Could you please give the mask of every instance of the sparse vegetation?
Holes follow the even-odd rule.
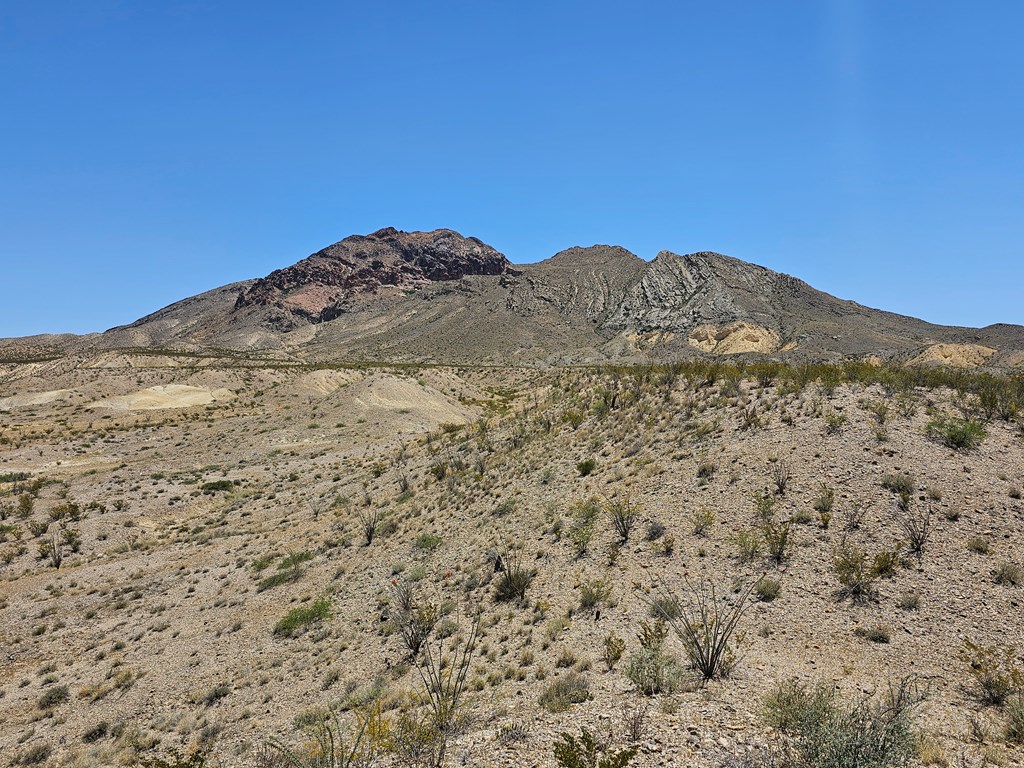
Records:
[[[778,579],[774,579],[763,575],[756,583],[754,589],[754,594],[757,599],[762,602],[771,602],[777,599],[781,592],[781,583]]]
[[[495,599],[501,602],[516,600],[523,601],[534,577],[535,573],[522,564],[521,549],[503,538],[500,544],[500,562],[501,574],[498,578],[495,593]]]
[[[1002,562],[997,565],[993,571],[993,580],[996,584],[1008,586],[1019,586],[1024,580],[1024,571],[1019,564],[1010,562]]]
[[[290,611],[277,624],[274,629],[274,634],[279,636],[290,637],[294,636],[301,630],[312,624],[325,620],[330,617],[330,600],[324,598],[316,601],[308,606],[296,608]]]
[[[641,747],[634,762],[670,761],[692,704],[703,711],[699,747],[713,763],[762,740],[723,729],[727,723],[746,723],[755,706],[742,690],[763,690],[766,675],[844,642],[858,658],[833,662],[841,681],[819,734],[851,755],[851,711],[887,700],[864,698],[886,670],[914,667],[941,676],[963,638],[1018,645],[1012,615],[1021,582],[1017,487],[1022,487],[1020,415],[1006,421],[981,407],[976,374],[875,366],[771,365],[763,385],[759,366],[734,357],[667,365],[500,369],[446,367],[234,362],[195,373],[222,381],[237,397],[205,407],[140,413],[61,406],[4,412],[0,458],[31,476],[0,484],[0,608],[18,672],[0,691],[0,712],[11,723],[0,749],[10,761],[48,743],[46,762],[172,760],[176,743],[214,764],[424,766],[497,763],[552,763],[549,707],[583,746],[580,724],[592,729],[597,764],[631,744]],[[1019,655],[997,645],[961,653],[959,679],[937,687],[917,749],[922,764],[958,760],[959,724],[976,720],[986,742],[966,746],[1008,756],[1021,733]],[[922,425],[950,413],[984,422],[985,440],[975,454],[954,454]],[[727,758],[800,767],[801,731],[778,736],[779,750]],[[133,367],[142,388],[198,368],[182,358],[172,367]],[[154,686],[178,697],[181,711],[137,710],[135,702]],[[377,409],[368,393],[403,399],[406,386],[425,402]],[[467,656],[468,633],[458,618],[480,606],[478,641]],[[432,407],[446,419],[475,411],[467,426],[435,423]],[[830,415],[847,417],[836,434],[820,435]],[[89,391],[102,392],[107,372],[98,368]],[[706,671],[723,682],[698,695]],[[699,573],[712,574],[701,608]],[[879,445],[870,432],[884,424],[888,442]],[[677,587],[648,586],[655,572]],[[281,750],[257,746],[276,732]],[[585,477],[575,466],[581,456],[594,463]],[[204,466],[213,439],[219,464]],[[444,693],[449,672],[463,682]],[[27,667],[22,646],[39,653]],[[741,681],[727,679],[739,659]]]
[[[554,713],[566,711],[570,706],[588,701],[590,697],[589,682],[585,676],[574,670],[570,670],[555,680],[546,687],[539,698],[539,704],[548,711]]]
[[[931,420],[926,428],[929,435],[938,440],[951,449],[958,451],[967,451],[977,447],[986,436],[986,430],[979,422],[967,419],[947,417]]]
[[[610,500],[605,504],[611,517],[613,527],[621,542],[626,542],[638,517],[638,513],[635,507],[631,504],[629,498],[619,500]]]
[[[764,716],[767,723],[779,729],[789,738],[791,747],[800,765],[810,768],[890,768],[908,765],[916,753],[915,710],[924,697],[912,679],[905,679],[892,687],[883,700],[862,700],[850,705],[837,698],[835,686],[818,683],[812,687],[793,679],[782,683],[764,699]]]
[[[584,500],[576,502],[570,511],[571,521],[568,533],[568,537],[573,549],[576,558],[582,558],[587,552],[594,533],[594,527],[600,512],[600,503],[595,496]]]
[[[966,639],[960,657],[968,666],[973,685],[974,694],[980,702],[986,705],[1001,706],[1012,696],[1020,691],[1024,681],[1024,676],[1016,660],[1016,649],[1009,646],[987,646],[978,644]]]
[[[833,557],[833,568],[841,586],[839,593],[839,597],[849,597],[855,602],[867,602],[874,594],[874,583],[876,576],[868,566],[867,557],[863,550],[848,542],[844,542],[837,549]]]
[[[650,603],[653,609],[657,604],[659,614],[680,640],[691,664],[702,680],[706,681],[729,676],[737,659],[732,643],[733,636],[748,604],[748,600],[756,582],[752,582],[740,588],[734,597],[720,590],[712,581],[702,577],[697,583],[686,579],[680,594],[670,588],[665,581],[659,582],[656,596]]]
[[[291,750],[280,739],[272,738],[269,743],[274,753],[283,760],[283,764],[297,768],[361,768],[372,765],[380,750],[377,742],[386,730],[379,705],[370,705],[356,710],[352,723],[345,723],[343,714],[335,708],[305,726],[311,740],[302,748]]]
[[[638,751],[636,746],[614,750],[606,744],[600,743],[587,728],[583,728],[579,738],[563,732],[554,746],[554,753],[557,764],[562,768],[625,768]]]

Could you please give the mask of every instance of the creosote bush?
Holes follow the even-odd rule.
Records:
[[[1016,662],[1016,649],[1009,646],[987,646],[976,644],[969,640],[965,640],[963,649],[959,657],[968,665],[973,684],[973,692],[980,702],[986,705],[1001,706],[1013,695],[1021,691],[1024,684],[1024,675]]]
[[[568,532],[568,537],[573,549],[575,557],[581,558],[587,553],[594,531],[594,527],[600,512],[600,501],[595,497],[591,497],[574,503],[570,511],[571,521]]]
[[[608,744],[600,742],[588,729],[582,727],[579,739],[564,731],[554,745],[554,753],[557,765],[561,768],[625,768],[635,755],[638,749],[636,746],[614,750]]]
[[[601,658],[604,662],[608,671],[612,670],[621,658],[625,650],[625,641],[612,631],[604,638]]]
[[[577,471],[581,477],[586,477],[593,473],[593,472],[596,467],[596,462],[593,458],[588,458],[577,463],[576,467]]]
[[[585,702],[590,699],[589,682],[585,676],[574,670],[570,670],[549,684],[542,693],[538,703],[545,709],[554,713],[566,711],[571,705]]]
[[[794,679],[779,684],[764,700],[764,718],[768,724],[781,730],[787,737],[797,765],[813,768],[892,768],[909,765],[916,752],[915,709],[924,697],[915,682],[908,677],[890,688],[887,696],[881,700],[863,699],[851,704],[839,700],[834,685],[821,683],[811,686]]]
[[[838,593],[840,598],[849,597],[855,602],[861,603],[866,602],[874,596],[874,581],[876,576],[867,565],[867,557],[863,550],[848,542],[843,542],[838,547],[833,557],[833,567],[841,586]]]
[[[706,537],[715,521],[715,513],[706,507],[702,507],[695,511],[691,517],[693,534],[699,537]]]
[[[934,419],[927,425],[926,430],[929,436],[938,440],[948,447],[956,451],[968,451],[978,446],[986,435],[986,430],[979,422],[951,417]]]

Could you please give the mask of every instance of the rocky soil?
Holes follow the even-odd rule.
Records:
[[[436,605],[444,614],[431,636],[451,649],[479,614],[482,634],[468,671],[465,730],[452,737],[446,765],[551,766],[556,735],[585,728],[621,747],[631,743],[625,719],[640,720],[635,766],[758,764],[780,737],[762,718],[764,697],[787,678],[833,683],[848,701],[884,694],[890,683],[912,673],[928,694],[916,713],[920,758],[930,764],[1022,764],[1021,747],[1003,738],[1007,714],[978,700],[964,643],[1014,647],[1009,664],[1024,667],[1023,586],[1001,577],[1024,562],[1024,442],[1020,423],[987,411],[977,396],[952,390],[837,381],[827,372],[804,379],[721,368],[700,374],[649,369],[298,365],[287,360],[134,353],[8,364],[0,372],[0,722],[0,754],[17,765],[35,759],[53,766],[129,765],[172,748],[207,751],[210,766],[269,766],[268,738],[299,748],[320,711],[339,706],[347,724],[357,703],[375,701],[391,726],[419,700],[421,665],[395,630],[396,588],[409,585],[419,605]],[[739,623],[734,672],[701,686],[686,669],[684,645],[670,632],[663,649],[684,668],[674,689],[646,696],[627,675],[661,582],[680,595],[704,578],[733,606],[742,590],[761,579],[777,582],[778,596],[753,597]],[[845,545],[891,561],[861,601],[843,597],[835,563]],[[985,435],[972,449],[953,450],[928,428],[946,417],[978,421]],[[505,545],[534,576],[522,600],[496,599]],[[611,506],[628,501],[637,518],[624,541],[612,523]],[[574,702],[551,702],[552,685],[576,678],[587,686]],[[910,552],[907,514],[930,523],[921,553]],[[293,629],[280,629],[291,611],[323,605],[328,609]],[[781,558],[769,556],[768,524],[791,533]],[[623,657],[610,665],[603,659],[608,637],[624,641]],[[611,317],[607,301],[579,309],[597,319]],[[604,294],[618,297],[630,279],[625,275]],[[373,542],[365,542],[368,519],[375,519]],[[385,754],[378,765],[406,764]]]

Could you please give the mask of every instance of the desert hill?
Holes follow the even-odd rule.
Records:
[[[345,730],[377,717],[364,766],[416,766],[428,733],[407,718],[425,718],[420,674],[427,657],[412,650],[417,630],[454,665],[478,626],[457,728],[450,735],[445,766],[555,766],[552,748],[561,733],[587,729],[617,749],[637,748],[632,768],[679,765],[772,767],[787,739],[765,717],[764,704],[793,678],[834,692],[837,702],[886,702],[890,684],[905,678],[927,698],[893,726],[891,746],[927,765],[1020,765],[1021,615],[1024,457],[1019,409],[1022,381],[934,367],[736,365],[706,360],[664,367],[473,367],[290,364],[253,358],[105,352],[83,361],[74,356],[0,368],[0,676],[0,751],[13,765],[136,766],[177,749],[223,768],[278,768],[286,764],[266,744],[273,738],[302,753],[332,710]],[[752,589],[739,625],[729,674],[701,684],[677,631],[658,639],[657,618],[691,610],[687,584],[714,584],[717,605],[730,610]],[[994,705],[980,684],[1005,679],[1005,699]],[[683,601],[679,609],[659,591],[664,582]],[[575,305],[598,318],[607,308]]]
[[[854,358],[1011,369],[1024,361],[1024,327],[1003,325],[979,329],[940,326],[863,306],[825,294],[795,278],[717,253],[674,254],[663,250],[651,263],[615,246],[574,247],[536,264],[514,264],[487,244],[449,230],[408,233],[389,228],[364,236],[350,237],[262,278],[228,285],[183,300],[127,325],[85,337],[54,337],[0,341],[0,354],[8,358],[53,348],[90,354],[99,350],[170,348],[183,351],[218,350],[266,354],[311,362],[367,360],[453,364],[551,364],[667,360],[710,355],[766,356],[787,361],[831,361]]]
[[[813,768],[1024,765],[1024,377],[1003,371],[1023,360],[1020,327],[946,328],[841,301],[788,276],[715,253],[661,254],[650,263],[616,246],[573,247],[537,264],[516,265],[480,241],[446,230],[422,234],[387,230],[345,240],[266,277],[214,289],[102,334],[0,341],[0,744],[0,765],[145,768],[422,767]],[[607,760],[566,757],[566,734],[583,740],[585,728]],[[363,729],[356,761],[323,760],[323,738],[350,744]],[[687,622],[721,651],[712,670],[700,665],[710,646],[687,639]],[[722,640],[715,617],[734,619],[736,632]]]

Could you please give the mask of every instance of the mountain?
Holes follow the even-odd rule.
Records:
[[[1024,327],[1001,325],[978,329],[941,326],[870,308],[820,292],[799,279],[717,253],[674,254],[664,250],[648,263],[623,248],[603,245],[571,248],[537,264],[518,265],[484,242],[447,229],[406,233],[389,227],[365,236],[352,236],[262,278],[229,285],[183,300],[125,326],[78,340],[77,345],[94,350],[134,348],[217,349],[281,354],[312,361],[361,359],[455,363],[575,363],[675,358],[696,355],[764,355],[794,360],[833,360],[866,357],[971,366],[1015,367],[1024,362]],[[67,347],[67,337],[46,337],[51,345]]]

